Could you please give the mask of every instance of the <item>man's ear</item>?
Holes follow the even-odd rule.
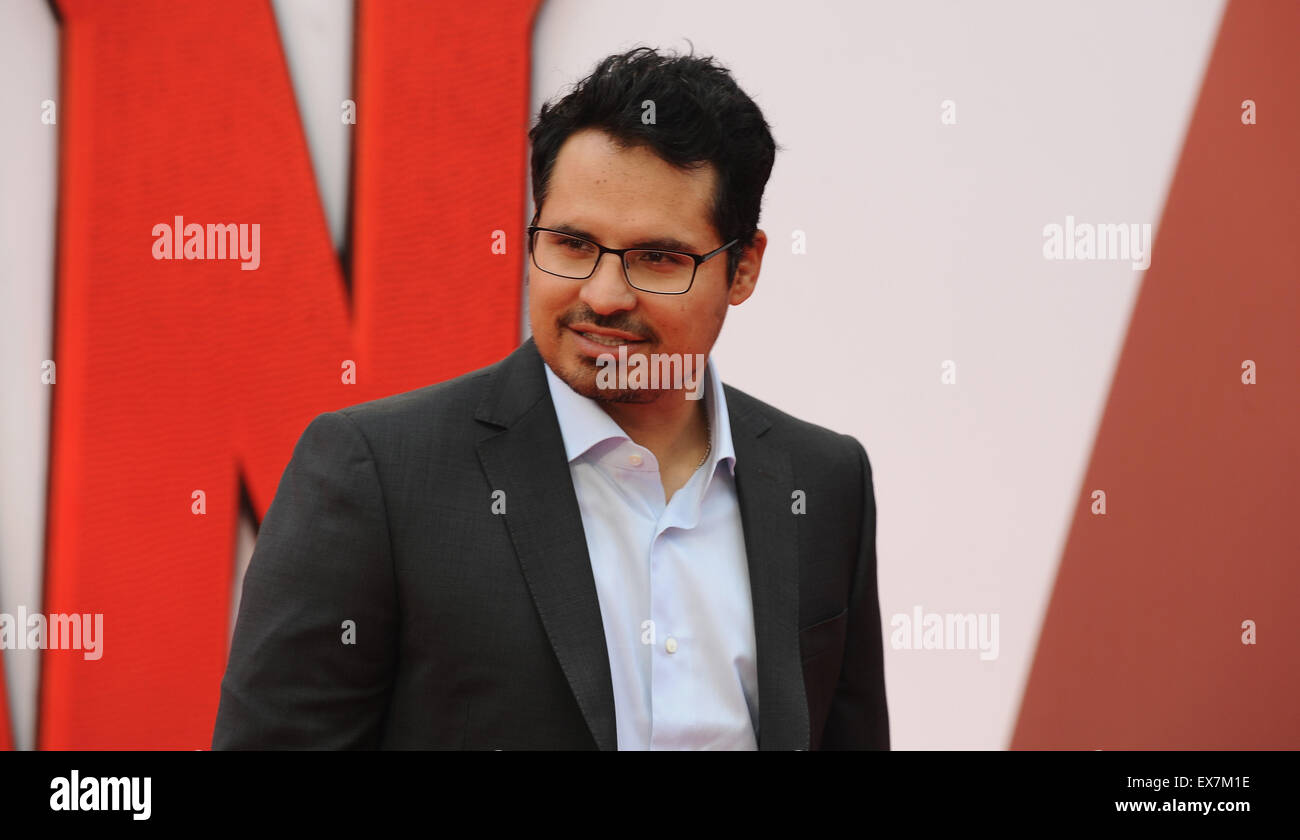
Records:
[[[745,248],[738,262],[735,277],[729,290],[728,302],[732,305],[737,305],[745,301],[753,292],[758,279],[767,242],[766,233],[760,229],[755,232],[753,243]]]

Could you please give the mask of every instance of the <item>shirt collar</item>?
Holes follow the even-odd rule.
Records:
[[[594,446],[608,439],[630,439],[618,424],[597,405],[596,401],[576,393],[543,362],[551,397],[558,419],[567,459],[571,463],[584,455]],[[703,392],[711,428],[711,448],[707,469],[711,476],[720,461],[726,460],[730,471],[734,477],[736,459],[724,389],[711,353],[706,364],[706,378]]]

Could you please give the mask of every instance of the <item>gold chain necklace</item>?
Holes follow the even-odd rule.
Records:
[[[712,443],[711,436],[711,423],[709,417],[707,406],[706,407],[706,433],[707,445],[706,452],[697,466],[697,470],[704,466],[711,451]]]

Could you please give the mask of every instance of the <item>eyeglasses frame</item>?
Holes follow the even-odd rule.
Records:
[[[608,248],[590,238],[563,231],[535,225],[526,227],[531,261],[536,268],[549,274],[567,279],[584,280],[592,277],[599,266],[600,260],[607,253],[615,254],[624,270],[624,277],[629,286],[635,290],[653,294],[672,295],[687,294],[693,287],[693,283],[700,265],[739,243],[739,238],[735,239],[703,255],[670,249],[638,247],[619,249]],[[691,280],[686,289],[679,292],[664,292],[646,289],[635,286],[630,279],[625,259],[625,254],[632,251],[646,251],[673,254],[691,258],[694,262]],[[583,277],[571,277],[546,270],[537,263],[534,246],[535,236],[538,231],[550,232],[590,243],[598,248],[598,255],[589,274]]]

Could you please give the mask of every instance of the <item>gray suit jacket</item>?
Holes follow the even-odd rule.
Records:
[[[213,737],[213,748],[617,748],[613,692],[602,620],[576,496],[542,361],[531,338],[501,361],[443,383],[317,416],[302,434],[263,523],[245,581]],[[736,480],[750,574],[757,653],[760,749],[889,748],[875,547],[875,504],[868,456],[857,440],[796,419],[725,385],[736,457]],[[492,512],[496,490],[505,491],[506,513]],[[795,490],[804,492],[806,513],[792,511]]]

